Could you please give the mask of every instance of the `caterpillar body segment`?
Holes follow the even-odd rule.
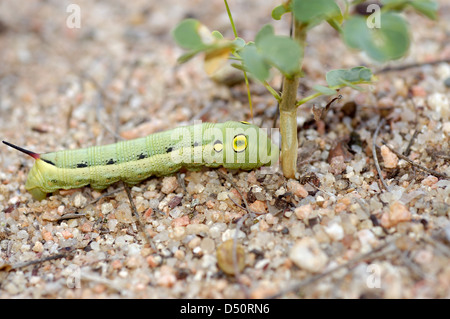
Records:
[[[36,159],[35,163],[29,173],[25,187],[37,200],[42,200],[49,194],[59,189],[66,189],[77,188],[88,185],[97,190],[101,190],[118,181],[123,181],[130,185],[134,185],[151,176],[163,176],[172,174],[182,168],[193,170],[198,169],[202,166],[249,170],[274,163],[278,160],[279,150],[268,137],[265,131],[254,125],[243,122],[236,122],[231,121],[223,123],[205,123],[182,127],[149,135],[145,137],[102,146],[96,146],[75,150],[66,150],[42,154],[35,153],[16,146],[7,142],[4,143],[29,155]]]

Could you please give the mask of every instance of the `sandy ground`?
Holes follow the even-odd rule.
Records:
[[[57,193],[42,202],[35,201],[23,186],[34,160],[2,145],[0,155],[0,298],[258,298],[276,296],[282,298],[450,298],[450,180],[449,151],[450,119],[450,63],[424,64],[450,58],[450,3],[441,0],[440,21],[432,22],[415,14],[408,14],[414,44],[406,58],[388,65],[374,64],[363,55],[346,49],[330,26],[317,26],[308,36],[303,79],[298,93],[308,95],[313,84],[323,84],[326,71],[366,64],[375,71],[419,62],[415,68],[377,72],[378,81],[364,93],[346,88],[323,122],[313,122],[310,103],[298,110],[299,136],[299,180],[286,180],[281,173],[265,174],[259,170],[247,172],[205,169],[199,172],[183,172],[175,176],[149,179],[132,188],[132,195],[142,224],[137,222],[121,184],[114,185],[101,193],[88,188]],[[2,1],[0,7],[0,138],[40,153],[112,143],[120,136],[129,139],[192,123],[196,120],[219,122],[227,120],[251,121],[263,127],[272,127],[276,102],[258,83],[251,84],[255,118],[251,120],[244,84],[229,87],[206,77],[201,56],[181,66],[175,61],[184,52],[174,44],[170,32],[182,18],[193,17],[228,37],[233,36],[222,1],[80,1],[81,28],[66,28],[68,1]],[[229,1],[240,36],[250,40],[264,23],[271,22],[270,13],[276,1]],[[372,152],[374,132],[379,127],[377,146],[385,141],[401,154],[409,148],[408,158],[439,174],[413,166],[383,146],[376,155],[389,191],[381,184]],[[241,269],[236,276],[224,273],[232,246],[223,243],[237,236]],[[288,34],[289,20],[274,23],[277,33]],[[278,88],[282,79],[275,74],[270,84]],[[246,202],[255,215],[240,207]],[[313,101],[325,105],[326,98]]]

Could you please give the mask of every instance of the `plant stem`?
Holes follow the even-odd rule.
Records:
[[[261,84],[263,84],[269,92],[273,95],[275,99],[279,102],[281,101],[281,98],[279,94],[265,81]]]
[[[245,70],[243,70],[244,77],[247,90],[248,102],[249,102],[250,112],[251,119],[253,120],[253,113],[252,102],[250,88],[248,79],[247,74]]]
[[[280,107],[280,122],[281,144],[281,161],[283,173],[286,178],[294,178],[297,168],[297,151],[298,147],[297,126],[297,107],[296,103],[297,95],[297,91],[299,84],[299,76],[295,76],[292,78],[285,78],[282,93]],[[306,33],[306,27],[294,18],[294,33],[293,35],[295,42],[296,40],[303,49],[305,47]]]
[[[226,8],[227,12],[230,22],[231,25],[233,30],[234,35],[237,39],[238,36],[234,22],[232,16],[227,0],[224,0],[224,1]]]
[[[245,82],[247,88],[247,92],[250,110],[250,114],[252,121],[253,119],[253,112],[251,96],[248,78],[245,69],[243,71]],[[234,22],[227,0],[224,0],[224,1],[226,8],[227,13],[232,27],[235,38],[238,38],[238,35]]]

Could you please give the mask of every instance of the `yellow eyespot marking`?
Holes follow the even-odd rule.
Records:
[[[215,151],[219,153],[220,152],[223,150],[223,145],[221,141],[217,140],[216,142],[215,140],[213,147]]]
[[[244,151],[247,147],[247,139],[245,135],[241,134],[234,136],[233,144],[233,148],[235,152],[240,152]]]
[[[239,123],[246,124],[250,125],[250,123],[245,121],[242,121]]]

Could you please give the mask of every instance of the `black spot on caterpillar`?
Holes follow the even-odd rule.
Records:
[[[133,185],[151,176],[160,176],[169,175],[177,171],[181,168],[194,169],[202,166],[249,170],[274,163],[278,160],[279,148],[271,142],[264,130],[245,122],[234,122],[230,121],[223,123],[205,123],[182,127],[149,135],[150,136],[103,146],[96,146],[75,150],[67,150],[41,154],[35,153],[4,141],[3,143],[31,156],[36,160],[34,165],[29,173],[25,187],[36,199],[41,200],[45,198],[47,194],[59,189],[68,189],[81,187],[89,184],[94,189],[101,190],[118,181],[123,181],[129,185]]]

